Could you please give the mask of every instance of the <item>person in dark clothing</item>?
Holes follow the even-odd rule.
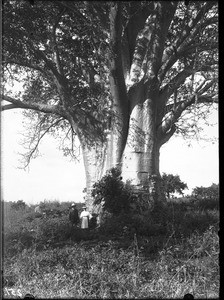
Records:
[[[74,225],[77,226],[79,222],[79,218],[78,211],[75,204],[73,203],[71,206],[71,208],[69,214],[69,219],[73,227]]]
[[[97,214],[93,213],[92,216],[92,217],[89,222],[89,228],[91,229],[95,229],[97,226]]]

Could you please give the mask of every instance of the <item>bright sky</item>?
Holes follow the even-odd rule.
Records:
[[[42,156],[32,160],[27,171],[17,168],[21,165],[19,152],[23,152],[23,149],[19,142],[22,138],[21,134],[22,130],[22,119],[21,110],[2,111],[1,128],[1,182],[2,198],[6,201],[16,201],[21,199],[30,204],[35,204],[45,200],[73,201],[78,202],[83,201],[83,190],[85,186],[85,176],[84,167],[82,161],[79,163],[72,161],[64,156],[57,148],[56,142],[49,136],[41,142],[40,151]],[[219,183],[219,165],[218,142],[212,143],[198,142],[196,141],[192,142],[192,146],[188,147],[187,143],[183,139],[173,137],[170,141],[161,148],[160,161],[160,171],[180,176],[180,179],[188,185],[189,189],[186,194],[191,193],[192,189],[198,186],[209,186],[213,183]],[[218,136],[218,126],[212,127],[205,127],[203,135],[210,137]],[[219,113],[215,112],[211,119],[212,123],[217,123]]]

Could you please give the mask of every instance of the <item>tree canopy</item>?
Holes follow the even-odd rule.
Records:
[[[3,105],[2,110],[13,108],[26,108],[45,113],[51,113],[51,119],[46,118],[43,123],[53,124],[53,119],[69,119],[67,114],[68,108],[72,108],[78,120],[78,125],[84,133],[88,124],[96,128],[105,124],[109,105],[108,98],[110,98],[108,74],[109,70],[108,63],[112,49],[110,43],[111,39],[110,16],[110,2],[94,2],[38,1],[32,7],[28,1],[14,1],[6,0],[4,4],[3,15],[4,19],[3,58],[4,76],[5,80],[22,80],[24,84],[24,91],[22,95],[15,94],[10,98],[11,91],[4,91],[3,99],[12,104]],[[121,16],[120,33],[122,42],[124,73],[131,79],[127,83],[127,89],[130,95],[143,81],[150,80],[156,76],[157,83],[160,87],[160,93],[166,105],[161,111],[163,131],[178,119],[184,110],[188,112],[190,104],[217,102],[217,71],[218,67],[217,46],[217,30],[218,22],[216,1],[191,3],[186,6],[183,1],[173,5],[172,16],[167,20],[170,24],[164,37],[158,37],[162,42],[149,47],[150,53],[137,53],[136,43],[139,39],[139,47],[145,48],[149,41],[150,27],[143,29],[148,17],[152,15],[159,3],[152,2],[129,2],[121,4]],[[165,21],[165,5],[154,18],[164,18],[164,27],[168,27]],[[151,67],[150,55],[154,56],[154,68]],[[177,126],[177,130],[183,131],[182,125],[181,121]],[[188,129],[196,125],[190,122]],[[62,92],[62,85],[67,91]],[[66,100],[66,93],[71,93]],[[91,131],[88,125],[88,136]]]
[[[150,175],[159,175],[159,148],[176,133],[196,135],[198,120],[206,118],[209,109],[218,103],[218,6],[216,1],[207,1],[189,2],[187,6],[183,1],[132,1],[128,2],[54,1],[36,1],[33,6],[27,1],[5,0],[4,5],[4,26],[3,57],[4,79],[8,83],[23,82],[23,93],[17,93],[5,85],[2,109],[21,108],[28,109],[25,114],[30,117],[34,128],[29,138],[29,147],[28,160],[35,155],[39,141],[48,132],[60,136],[61,140],[67,137],[72,144],[65,147],[65,153],[74,154],[74,141],[77,136],[82,148],[88,179],[104,174],[97,169],[109,169],[121,163],[128,144],[133,148],[132,155],[139,169],[134,174],[143,174],[139,178],[142,185]],[[103,166],[105,154],[107,152],[107,163]]]
[[[4,1],[4,36],[3,53],[4,79],[8,82],[22,81],[24,89],[22,95],[17,93],[12,94],[12,90],[5,90],[3,99],[10,103],[2,106],[2,110],[14,108],[21,108],[30,109],[23,113],[33,121],[33,127],[29,142],[34,144],[31,150],[35,150],[40,138],[45,135],[45,132],[55,133],[55,128],[61,128],[60,135],[67,129],[66,133],[71,141],[74,141],[74,135],[79,134],[87,136],[87,140],[92,140],[98,138],[103,138],[103,132],[108,121],[109,114],[108,99],[108,92],[105,88],[105,62],[103,53],[96,53],[96,49],[102,52],[105,51],[105,41],[106,35],[97,22],[92,23],[95,9],[101,10],[99,4],[95,4],[93,11],[91,5],[79,2],[68,3],[61,1],[51,2],[36,1],[34,6],[30,6],[28,1]],[[69,125],[71,118],[68,110],[72,111],[76,123],[75,127],[76,131],[72,130]],[[72,5],[70,10],[68,6]],[[72,142],[72,150],[74,145]]]

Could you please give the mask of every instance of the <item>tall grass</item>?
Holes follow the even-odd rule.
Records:
[[[4,292],[7,299],[6,290],[10,288],[22,294],[31,293],[38,298],[122,298],[126,299],[133,298],[182,298],[187,293],[192,293],[195,298],[219,298],[219,238],[218,234],[219,224],[219,217],[217,209],[202,209],[186,205],[170,204],[165,211],[157,215],[141,217],[134,215],[122,220],[113,219],[98,231],[84,232],[79,229],[71,231],[66,218],[60,220],[60,227],[58,218],[51,218],[45,222],[41,219],[33,220],[30,225],[39,228],[31,244],[16,250],[16,244],[10,244],[7,238],[15,229],[12,224],[11,229],[5,227],[6,241],[5,246],[15,251],[5,251],[4,264]],[[29,226],[24,219],[23,227]]]

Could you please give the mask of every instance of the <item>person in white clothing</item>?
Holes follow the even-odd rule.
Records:
[[[84,229],[88,229],[89,227],[89,221],[92,217],[92,216],[87,210],[86,205],[85,207],[84,205],[83,210],[80,215],[81,223],[81,228]]]

